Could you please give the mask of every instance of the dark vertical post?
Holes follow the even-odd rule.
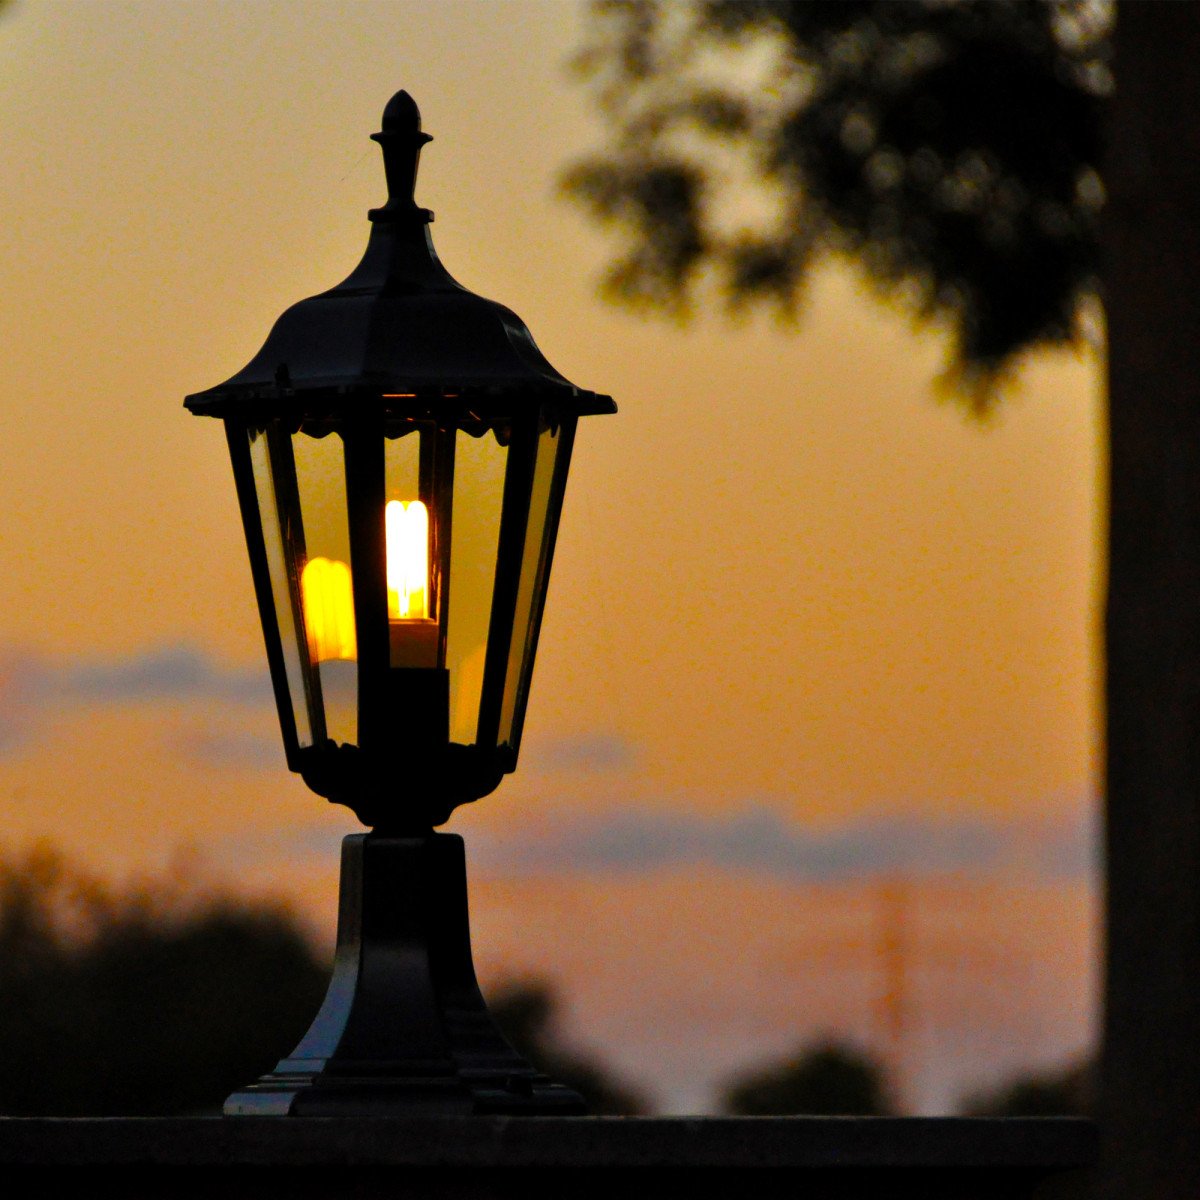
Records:
[[[471,955],[463,839],[451,834],[398,839],[373,833],[344,838],[335,970],[325,1001],[301,1043],[272,1072],[228,1098],[224,1111],[231,1116],[381,1116],[490,1113],[575,1114],[585,1111],[579,1095],[539,1073],[510,1047],[493,1023],[477,985]]]
[[[377,756],[392,732],[387,726],[387,691],[389,656],[384,530],[385,474],[383,420],[380,414],[364,413],[346,423],[342,431],[345,447],[346,494],[354,591],[354,605],[357,645],[359,708],[358,743],[366,755]]]
[[[1200,1194],[1200,796],[1200,283],[1200,155],[1198,149],[1200,10],[1195,4],[1121,4],[1118,13],[1115,62],[1116,86],[1106,178],[1109,200],[1104,239],[1110,359],[1111,483],[1110,569],[1107,614],[1107,920],[1106,1010],[1102,1076],[1103,1194],[1113,1200],[1191,1200]]]

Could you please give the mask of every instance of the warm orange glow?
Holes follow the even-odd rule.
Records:
[[[439,629],[436,621],[429,618],[429,517],[426,505],[418,500],[409,501],[391,500],[385,506],[386,581],[390,639],[390,665],[399,668],[429,668],[437,665]]]
[[[346,563],[316,556],[305,564],[301,578],[302,604],[311,657],[314,662],[356,658],[356,635],[350,567]]]
[[[427,667],[437,665],[438,624],[429,618],[429,519],[426,505],[420,501],[389,501],[385,508],[385,531],[387,606],[391,636],[391,665],[398,667]],[[351,570],[346,563],[316,556],[305,565],[301,578],[302,603],[311,659],[315,662],[356,658],[357,653]]]
[[[386,569],[389,620],[428,619],[428,512],[425,504],[418,500],[407,502],[392,499],[385,507]]]

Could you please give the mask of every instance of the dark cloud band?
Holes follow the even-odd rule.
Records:
[[[255,706],[272,704],[272,693],[267,669],[228,668],[193,645],[167,645],[123,657],[70,661],[14,649],[0,650],[0,754],[12,752],[37,733],[44,719],[74,710],[156,702],[214,702],[226,705]]]

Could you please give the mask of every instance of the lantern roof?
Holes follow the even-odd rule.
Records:
[[[420,110],[407,92],[399,90],[384,109],[381,132],[371,135],[382,147],[388,191],[387,203],[368,213],[372,228],[365,254],[353,272],[337,287],[294,304],[279,317],[261,350],[241,371],[216,387],[187,396],[185,406],[195,414],[221,417],[241,413],[303,416],[352,410],[357,402],[380,401],[395,411],[438,411],[448,405],[486,408],[549,400],[576,414],[616,412],[611,397],[576,387],[557,371],[540,352],[526,324],[511,309],[466,290],[452,278],[439,261],[428,229],[434,214],[416,204],[413,196],[421,148],[432,138],[421,130]]]

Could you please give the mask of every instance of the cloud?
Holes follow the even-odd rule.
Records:
[[[631,743],[614,734],[594,734],[553,739],[539,738],[531,740],[524,748],[522,758],[525,769],[555,772],[595,773],[622,771],[632,766],[637,756]]]
[[[38,714],[38,709],[46,706],[44,669],[40,661],[31,655],[16,652],[0,653],[0,753],[6,753],[16,749],[26,740]]]
[[[339,862],[342,839],[349,833],[364,833],[344,810],[344,818],[336,824],[294,821],[274,828],[240,831],[226,835],[212,844],[211,849],[214,859],[228,866],[259,866],[265,861],[275,862],[283,860],[295,866],[301,864],[305,870],[315,866],[325,870]]]
[[[0,754],[11,752],[35,735],[44,721],[71,711],[159,701],[205,701],[224,705],[257,706],[272,704],[272,691],[267,667],[251,670],[224,666],[193,645],[167,645],[121,657],[66,660],[16,649],[0,650]]]
[[[1067,817],[1041,823],[1024,841],[1023,848],[1029,857],[1029,865],[1041,875],[1053,879],[1100,878],[1103,868],[1102,802],[1094,796],[1076,812]]]
[[[496,878],[527,874],[637,876],[668,870],[722,871],[798,883],[852,882],[890,874],[921,878],[954,874],[1015,876],[1044,882],[1089,880],[1098,877],[1098,821],[1092,805],[1042,822],[963,817],[950,820],[936,816],[890,816],[852,821],[817,830],[807,828],[763,806],[714,816],[624,808],[605,814],[504,828],[477,828],[467,836],[470,867]],[[222,852],[335,861],[340,833],[323,824],[301,824],[274,831],[266,845],[257,833],[252,844],[222,847]]]
[[[724,870],[800,882],[834,882],[891,873],[925,876],[963,872],[976,875],[1016,871],[1044,878],[1086,878],[1094,874],[1096,859],[1094,823],[1084,814],[1047,822],[1019,822],[969,817],[883,816],[820,829],[809,829],[768,808],[751,808],[715,816],[625,809],[512,833],[490,831],[473,840],[481,866],[494,872],[533,871],[612,873],[642,873],[687,867]]]
[[[662,871],[693,870],[699,875],[719,871],[792,883],[845,883],[895,875],[918,879],[960,874],[1044,882],[1082,882],[1099,878],[1098,805],[1081,802],[1069,811],[1035,821],[965,816],[948,820],[936,815],[880,816],[813,830],[764,805],[716,815],[622,807],[607,813],[474,828],[466,836],[470,870],[498,879],[534,874],[638,877]],[[243,841],[240,837],[222,845],[221,856],[336,861],[342,827],[303,821]]]
[[[91,661],[68,667],[57,667],[47,672],[47,679],[61,696],[81,704],[99,705],[161,699],[207,699],[240,704],[270,703],[273,695],[266,666],[255,670],[236,669],[219,666],[199,649],[186,645],[163,647],[126,657]]]
[[[211,768],[266,770],[280,770],[286,766],[283,746],[278,733],[266,736],[249,732],[225,731],[217,733],[197,730],[188,733],[173,743],[175,749],[190,765]]]

